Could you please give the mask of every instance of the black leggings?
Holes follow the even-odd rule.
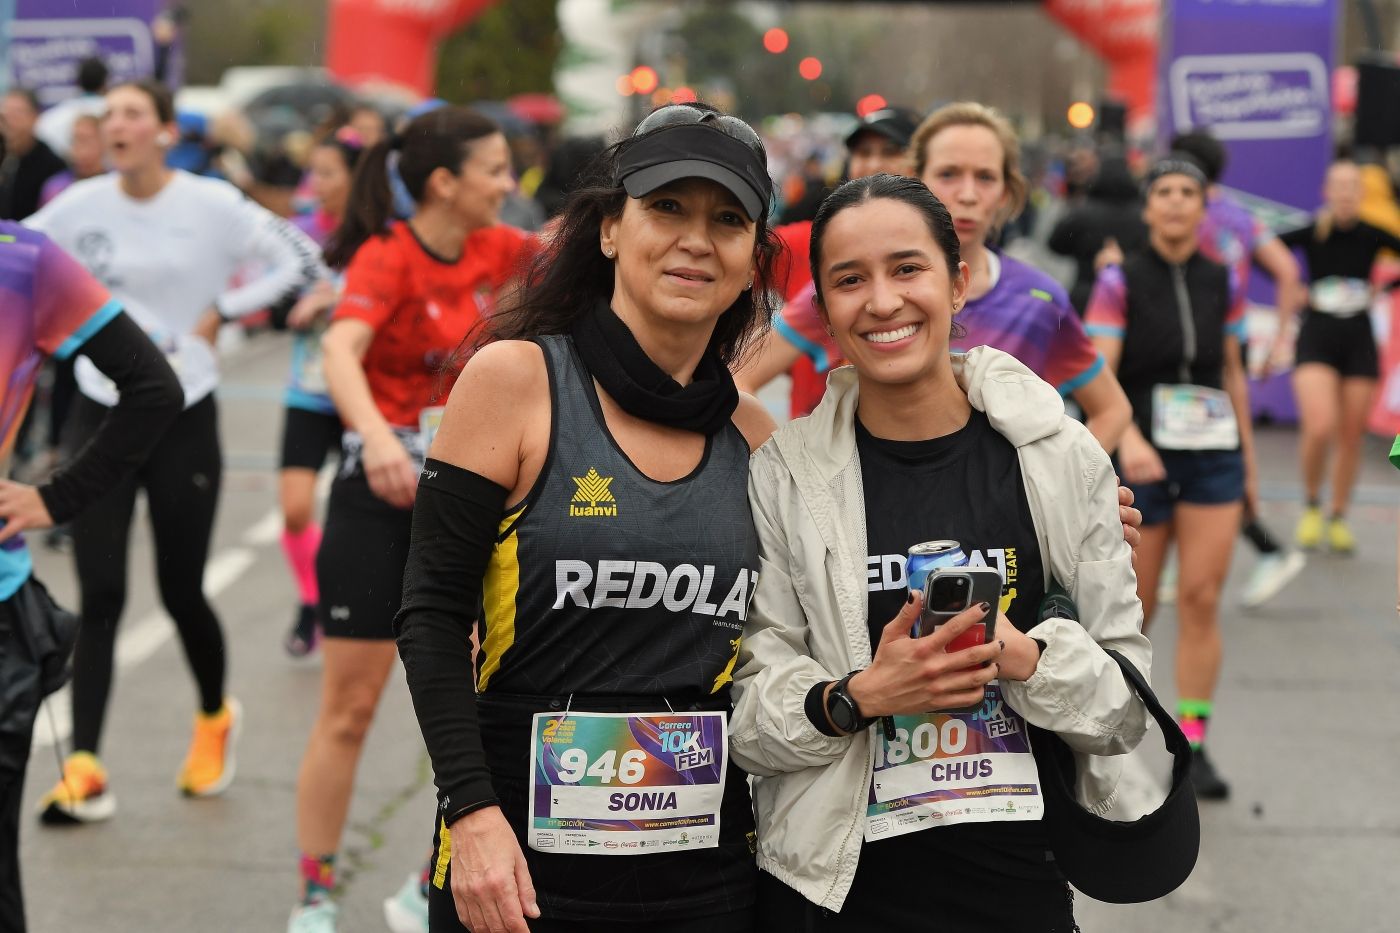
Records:
[[[131,523],[138,488],[146,493],[154,544],[159,591],[163,605],[173,619],[198,687],[201,709],[211,714],[222,706],[225,675],[225,646],[220,624],[203,593],[203,577],[210,544],[222,472],[216,403],[210,395],[182,413],[135,475],[116,486],[73,521],[75,567],[80,582],[82,623],[75,650],[72,693],[74,751],[98,752],[112,678],[117,627],[127,596],[127,558]],[[90,437],[108,409],[81,395],[69,419],[72,438]]]

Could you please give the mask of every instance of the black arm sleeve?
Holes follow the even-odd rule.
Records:
[[[137,324],[122,312],[81,345],[81,352],[116,385],[121,398],[74,460],[38,491],[55,523],[64,523],[141,465],[183,408],[184,392],[168,362]]]
[[[410,548],[405,573],[402,606],[393,624],[415,710],[433,766],[440,811],[449,824],[459,816],[496,803],[480,735],[470,640],[475,620],[479,614],[482,584],[508,494],[505,488],[473,472],[430,458],[422,471],[414,508]]]

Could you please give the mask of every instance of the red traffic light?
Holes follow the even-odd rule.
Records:
[[[856,112],[859,117],[864,118],[869,114],[887,107],[887,101],[882,95],[872,93],[861,98],[857,103],[856,108]]]
[[[763,43],[766,50],[771,53],[776,54],[783,53],[789,46],[789,37],[787,32],[780,28],[775,27],[766,31],[763,37]]]
[[[650,94],[659,86],[659,78],[655,69],[645,65],[640,65],[633,69],[631,73],[632,84],[635,91],[640,94]]]
[[[809,81],[813,81],[820,77],[822,73],[822,63],[815,57],[806,57],[801,60],[798,68],[800,76]]]

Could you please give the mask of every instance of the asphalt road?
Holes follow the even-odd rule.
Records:
[[[235,784],[222,799],[191,801],[177,795],[174,779],[189,737],[196,696],[169,621],[157,606],[145,520],[136,524],[130,563],[131,584],[103,753],[119,803],[118,815],[106,824],[64,829],[43,828],[32,816],[34,803],[58,776],[50,720],[41,713],[28,780],[22,854],[32,931],[273,931],[283,929],[297,890],[294,808],[296,774],[319,694],[319,663],[289,660],[279,644],[293,612],[294,590],[280,554],[274,470],[288,342],[281,336],[260,336],[228,355],[220,404],[227,466],[214,552],[205,583],[228,631],[230,689],[247,712]],[[1227,655],[1211,736],[1212,756],[1236,790],[1231,802],[1202,806],[1203,848],[1197,871],[1180,891],[1157,903],[1119,908],[1079,901],[1083,930],[1170,933],[1396,929],[1392,891],[1400,855],[1400,668],[1400,626],[1396,613],[1396,514],[1400,487],[1378,440],[1371,443],[1353,518],[1361,548],[1354,558],[1314,557],[1307,571],[1267,609],[1247,614],[1232,607],[1253,555],[1238,550],[1224,619]],[[361,764],[341,861],[342,931],[384,931],[380,905],[427,856],[434,804],[427,762],[401,677],[394,676],[384,698]],[[1297,516],[1294,436],[1283,429],[1260,433],[1266,521],[1286,534]],[[1152,629],[1158,692],[1170,704],[1175,620],[1165,609]],[[63,603],[75,604],[69,559],[36,546],[36,569]],[[67,700],[61,693],[50,704],[61,735],[67,736]],[[782,407],[776,388],[769,404]]]

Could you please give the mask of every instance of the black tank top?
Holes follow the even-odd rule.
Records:
[[[748,608],[758,577],[757,540],[747,499],[749,444],[732,424],[709,439],[698,467],[688,476],[668,484],[647,478],[626,458],[607,428],[593,383],[568,337],[548,336],[537,341],[544,351],[552,395],[551,441],[544,469],[526,500],[505,514],[484,582],[483,637],[478,670],[478,703],[485,752],[501,807],[521,842],[545,917],[581,921],[598,930],[620,920],[668,922],[726,913],[752,904],[756,885],[752,809],[745,775],[731,761],[727,770],[718,848],[616,856],[536,852],[525,845],[532,714],[564,709],[627,712],[730,709],[728,689]]]
[[[549,372],[553,407],[550,449],[541,475],[527,499],[504,517],[484,582],[484,634],[478,678],[478,691],[537,695],[566,693],[669,697],[719,694],[728,684],[758,573],[757,542],[746,494],[749,446],[733,423],[709,439],[699,465],[690,475],[670,483],[645,477],[622,452],[606,426],[592,380],[567,336],[540,338]]]

